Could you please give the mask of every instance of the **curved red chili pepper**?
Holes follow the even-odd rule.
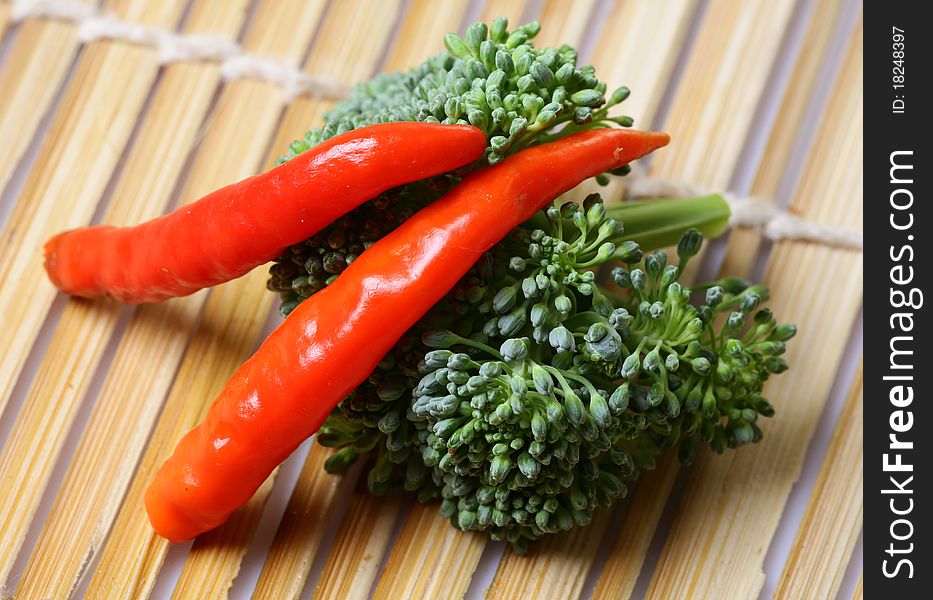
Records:
[[[237,508],[246,502],[277,465],[318,428],[335,405],[370,374],[382,357],[408,329],[458,281],[485,251],[557,196],[590,177],[621,166],[668,143],[667,134],[602,128],[522,151],[498,165],[470,175],[443,198],[426,207],[360,255],[335,282],[299,305],[247,362],[240,367],[211,406],[203,423],[184,436],[147,491],[144,502],[155,531],[173,541],[185,540],[221,524]]]
[[[152,302],[183,295],[242,276],[250,270],[275,258],[287,247],[308,238],[346,212],[387,189],[449,171],[480,158],[487,144],[482,130],[469,126],[401,122],[368,126],[335,137],[266,172],[218,190],[167,215],[133,227],[94,226],[57,234],[45,245],[45,266],[52,283],[67,293],[87,297],[109,296],[127,303]]]

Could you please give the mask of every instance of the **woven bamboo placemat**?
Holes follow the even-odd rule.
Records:
[[[772,287],[774,311],[801,330],[787,356],[793,368],[767,389],[778,410],[761,444],[721,456],[703,454],[691,469],[663,458],[618,508],[598,515],[589,527],[543,541],[524,557],[480,536],[456,531],[431,508],[404,498],[374,498],[365,493],[354,472],[339,478],[321,470],[329,450],[306,443],[227,524],[187,545],[171,546],[150,530],[140,501],[143,488],[181,434],[195,424],[218,389],[278,321],[263,271],[191,297],[135,308],[63,298],[44,278],[40,244],[54,232],[91,223],[136,223],[265,168],[330,106],[332,92],[381,70],[402,70],[441,48],[443,34],[502,14],[514,22],[541,20],[540,44],[574,43],[608,83],[633,88],[625,109],[640,123],[669,131],[675,142],[651,162],[650,174],[768,198],[814,222],[861,229],[861,3],[857,0],[449,0],[128,0],[45,2],[54,9],[38,15],[33,2],[0,2],[0,351],[0,585],[15,598],[442,598],[451,597],[530,598],[860,598],[861,462],[861,252],[800,241],[769,242],[754,231],[740,230],[710,246],[696,276],[751,275]],[[129,41],[92,33],[104,13],[185,39],[204,34],[229,41],[204,58],[165,57],[165,35]],[[234,54],[271,59],[266,74],[232,69]]]

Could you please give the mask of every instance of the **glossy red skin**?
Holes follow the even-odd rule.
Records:
[[[527,149],[498,165],[472,174],[441,199],[426,207],[362,254],[335,282],[299,305],[240,368],[210,408],[204,422],[184,436],[147,491],[145,501],[151,523],[159,534],[173,541],[185,540],[221,524],[237,508],[246,502],[271,472],[305,439],[314,433],[337,403],[364,380],[401,336],[458,281],[484,252],[556,197],[590,177],[625,164],[668,143],[668,135],[620,129],[605,129],[581,133],[552,143]]]
[[[45,267],[52,282],[66,293],[86,297],[108,296],[127,303],[153,302],[187,294],[237,278],[280,255],[288,246],[303,241],[361,203],[390,188],[456,169],[481,157],[487,143],[482,130],[469,126],[402,122],[367,126],[335,137],[266,172],[218,190],[167,215],[133,227],[96,226],[64,232],[52,238],[45,246]]]

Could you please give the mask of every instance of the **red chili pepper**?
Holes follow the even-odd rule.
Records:
[[[298,306],[248,361],[240,367],[211,406],[204,422],[184,436],[147,491],[145,501],[152,525],[159,534],[173,541],[185,540],[221,524],[237,508],[246,502],[277,465],[318,428],[336,404],[365,379],[400,337],[464,275],[486,250],[556,197],[589,177],[621,166],[668,143],[667,134],[605,128],[582,133],[523,151],[497,165],[470,175],[443,198],[426,207],[360,255],[335,282]]]
[[[487,146],[485,136],[479,129],[467,126],[401,122],[364,127],[335,137],[266,172],[218,190],[169,214],[134,227],[93,226],[60,233],[45,245],[45,266],[52,283],[67,293],[87,297],[109,296],[127,303],[151,302],[190,294],[200,289],[234,279],[275,258],[287,247],[308,238],[356,206],[390,188],[452,170],[479,158]]]

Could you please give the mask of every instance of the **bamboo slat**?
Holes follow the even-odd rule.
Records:
[[[484,597],[490,600],[508,600],[512,598],[577,598],[581,597],[588,574],[594,562],[602,540],[602,533],[608,525],[611,512],[601,509],[594,514],[592,522],[585,527],[577,527],[565,534],[545,537],[533,548],[528,556],[517,555],[511,548],[507,548],[500,561],[494,578]]]
[[[332,451],[317,444],[313,444],[281,521],[289,526],[280,526],[258,580],[252,597],[256,599],[298,599],[303,589],[317,552],[321,544],[329,515],[334,508],[336,495],[343,478],[324,471],[324,462]]]
[[[450,0],[439,5],[431,0],[411,0],[404,19],[395,35],[394,41],[388,54],[384,70],[389,72],[403,70],[414,66],[424,60],[425,57],[444,50],[442,36],[448,32],[458,30],[469,5],[469,0]],[[437,32],[442,37],[437,37]]]
[[[592,13],[596,6],[596,0],[578,0],[574,2],[557,2],[553,1],[545,3],[540,15],[536,18],[541,22],[547,24],[534,39],[535,45],[539,47],[558,46],[568,40],[582,40],[587,30]],[[487,7],[486,14],[490,12]]]
[[[765,279],[774,294],[770,305],[778,316],[799,323],[799,336],[789,344],[788,361],[794,367],[770,385],[765,393],[776,400],[777,416],[763,424],[764,442],[722,458],[700,453],[648,593],[648,598],[697,597],[749,597],[758,594],[763,581],[762,562],[791,488],[798,477],[805,452],[832,383],[845,344],[841,331],[849,331],[861,299],[861,254],[799,242],[777,243]],[[790,209],[806,218],[853,227],[861,226],[862,113],[861,26],[853,38],[809,158],[807,168]],[[820,277],[820,285],[812,285],[813,277]]]
[[[857,582],[856,587],[853,593],[852,600],[862,600],[863,596],[863,574],[860,574],[859,578]]]
[[[863,414],[862,409],[863,373],[861,364],[852,383],[848,398],[836,425],[834,433],[803,519],[774,595],[776,599],[791,599],[807,597],[826,598],[836,597],[861,528],[862,518],[863,443],[862,438]]]
[[[199,421],[202,410],[231,373],[254,348],[271,305],[271,294],[264,293],[264,273],[260,268],[248,276],[214,290],[204,309],[204,314],[164,408],[101,557],[101,562],[90,584],[89,594],[101,597],[135,597],[150,590],[168,545],[152,533],[141,505],[142,493],[156,470],[182,433]],[[243,80],[230,83],[221,94],[181,197],[185,203],[217,187],[254,173],[264,157],[266,144],[278,120],[283,98],[279,89],[267,83]],[[273,2],[269,0],[258,5],[243,46],[249,51],[296,63],[304,56],[323,9],[323,2]],[[149,351],[145,347],[123,345],[110,372],[135,365],[136,356]],[[204,303],[203,294],[175,301],[176,305],[196,313]],[[158,407],[162,390],[147,390],[139,402]],[[179,339],[168,340],[173,347],[182,346],[190,330]],[[212,376],[198,378],[203,369]],[[149,360],[163,360],[162,355]]]
[[[169,542],[153,533],[144,509],[142,499],[146,487],[165,458],[170,454],[181,435],[202,418],[205,407],[204,399],[211,398],[220,390],[230,373],[248,357],[250,347],[245,343],[255,340],[261,331],[270,305],[260,306],[259,290],[250,295],[251,289],[261,288],[263,278],[259,271],[238,280],[253,283],[250,289],[227,284],[216,289],[210,294],[204,316],[176,378],[116,519],[88,588],[88,597],[113,598],[148,597],[169,546]],[[243,304],[250,303],[253,311],[243,311]],[[224,546],[222,550],[235,551],[234,546]]]
[[[87,574],[106,538],[161,407],[165,394],[174,378],[191,331],[197,326],[200,307],[207,292],[202,292],[196,301],[174,301],[141,307],[123,336],[117,351],[118,360],[108,374],[75,452],[59,492],[51,508],[21,583],[24,592],[42,589],[50,592],[75,588]],[[47,597],[63,597],[49,593]]]
[[[524,23],[523,19],[530,21],[538,19],[538,15],[530,15],[529,12],[534,10],[533,3],[529,0],[487,0],[484,4],[477,20],[481,21],[489,25],[496,17],[503,17],[507,19],[509,23],[509,28],[512,29]],[[462,28],[455,26],[453,30],[457,30]],[[465,27],[472,23],[465,23]]]
[[[399,598],[461,598],[469,584],[486,543],[486,534],[457,531],[451,535],[452,526],[449,521],[439,517],[437,505],[415,503],[389,556],[385,569],[374,593],[374,598],[392,600]]]
[[[44,19],[24,21],[11,47],[8,57],[0,67],[0,126],[0,137],[5,143],[4,151],[0,156],[0,191],[4,188],[34,136],[42,118],[54,98],[78,48],[77,30],[73,24]],[[11,4],[0,4],[0,21],[9,16]],[[5,28],[4,24],[0,23],[0,38]],[[77,0],[88,4],[91,0]]]
[[[2,40],[10,21],[11,5],[5,1],[0,4],[0,40]],[[2,184],[0,184],[0,189],[2,189]]]
[[[382,557],[387,553],[394,527],[401,513],[403,504],[408,500],[394,494],[381,497],[372,495],[363,485],[353,493],[347,513],[337,534],[334,545],[330,550],[319,581],[313,596],[314,600],[339,600],[367,598],[378,575]]]
[[[42,265],[41,246],[53,233],[88,223],[117,163],[158,70],[158,59],[154,50],[120,42],[98,41],[86,47],[54,118],[36,164],[0,237],[0,312],[4,334],[0,339],[0,414],[5,407],[17,377],[55,295],[54,287],[47,281]],[[118,15],[157,25],[173,26],[185,4],[180,0],[153,3],[142,0],[114,0],[107,7]]]
[[[607,16],[590,61],[594,65],[601,80],[606,81],[610,90],[625,84],[633,93],[615,112],[634,117],[636,126],[646,128],[652,124],[670,81],[674,65],[683,45],[690,22],[698,7],[698,2],[691,0],[671,0],[667,2],[653,2],[648,0],[612,3],[612,9]],[[606,202],[618,202],[623,198],[624,179],[613,178],[607,186],[600,186],[594,181],[583,182],[569,196],[578,202],[591,193],[600,193]],[[651,26],[638,26],[647,23]]]
[[[684,147],[684,140],[691,140],[695,148],[691,151],[660,152],[652,163],[652,173],[677,176],[702,185],[724,188],[732,177],[738,157],[737,150],[742,147],[750,127],[795,3],[788,0],[777,2],[766,0],[713,0],[704,16],[704,26],[695,43],[664,127],[674,141],[671,148]]]
[[[627,518],[609,555],[593,596],[601,598],[629,598],[642,565],[644,556],[664,507],[663,499],[667,498],[674,483],[679,466],[675,460],[667,460],[654,472],[645,474],[637,489],[629,512],[639,518]],[[815,75],[824,56],[833,30],[827,26],[827,12],[837,17],[842,3],[837,0],[818,4],[815,20],[807,29],[807,56],[801,56],[794,70],[802,74],[785,90],[781,105],[783,114],[789,115],[773,128],[767,149],[759,169],[753,194],[769,197],[777,193],[779,181],[795,141],[786,131],[796,132],[797,129],[784,127],[783,122],[799,122],[814,87]],[[737,234],[754,235],[749,232],[732,231],[729,250],[722,271],[723,275],[747,275],[757,250],[757,244],[746,249],[732,243]],[[706,184],[725,186],[727,182],[710,182]],[[731,160],[739,159],[736,153]]]
[[[775,58],[792,3],[788,1],[758,7],[758,11],[746,10],[743,2],[735,1],[713,3],[703,22],[696,48],[692,53],[685,77],[697,81],[722,78],[724,70],[742,84],[733,84],[731,92],[737,104],[715,105],[716,99],[698,95],[702,90],[681,85],[674,100],[671,119],[664,129],[672,132],[673,144],[654,159],[662,164],[653,170],[720,189],[726,187],[740,157],[741,143],[716,150],[721,164],[719,172],[699,171],[697,164],[683,157],[694,157],[710,152],[708,138],[702,128],[692,128],[681,120],[677,110],[694,110],[714,102],[716,112],[709,111],[705,118],[721,121],[722,135],[744,140],[766,80],[760,65],[770,65]],[[624,577],[631,587],[641,567],[645,555],[628,554],[636,549],[647,550],[679,468],[676,460],[663,460],[656,471],[646,473],[635,490],[632,506],[624,518],[621,534],[602,573],[607,577]],[[556,562],[547,552],[528,557],[523,568],[500,568],[493,582],[493,589],[500,588],[513,595],[533,595],[540,581],[532,573],[545,572],[536,563],[547,564],[547,577],[553,586],[562,581],[577,581],[581,587],[592,562],[589,557],[564,552]],[[614,53],[607,41],[597,57],[612,65],[634,65],[643,52],[644,44],[632,42],[625,50],[629,55]],[[645,96],[644,110],[650,120],[654,107],[659,103],[666,82],[653,74],[644,81],[648,88],[654,91],[655,97]],[[692,6],[680,5],[681,19],[672,21],[672,37],[683,36],[684,22],[692,13]],[[748,44],[756,40],[754,55],[736,65],[734,53],[736,47]],[[636,30],[644,30],[643,22],[630,13],[617,10],[616,17],[623,23],[636,23]],[[625,589],[608,587],[609,583],[603,580],[598,586],[605,592],[624,597]],[[603,531],[595,529],[575,534],[597,540],[592,543],[597,547]],[[659,70],[672,69],[673,57],[657,56]],[[625,35],[613,29],[612,39],[628,39]],[[659,10],[640,4],[641,11]],[[666,170],[673,168],[687,169],[687,172]],[[595,65],[603,72],[601,62],[594,61]],[[722,31],[731,31],[731,36],[724,36]],[[722,30],[723,22],[732,25]],[[578,596],[583,589],[575,589]],[[643,12],[641,19],[649,18]]]
[[[265,501],[274,484],[277,471],[270,475],[247,504],[233,514],[225,523],[223,527],[207,532],[198,538],[190,553],[171,596],[172,600],[191,600],[226,599],[234,580],[239,572],[241,559],[246,550],[244,541],[252,538],[256,523],[263,510]],[[205,578],[205,572],[209,572],[210,576]]]
[[[781,99],[779,125],[773,127],[751,189],[752,196],[763,198],[774,198],[779,191],[780,183],[791,158],[795,139],[799,132],[798,128],[785,126],[789,123],[801,123],[812,94],[837,23],[843,14],[844,0],[825,0],[816,2],[794,66],[792,80]],[[728,249],[721,267],[722,274],[745,274],[751,271],[761,243],[761,235],[755,230],[738,229],[731,232],[728,243]]]
[[[703,148],[692,152],[660,153],[652,163],[651,173],[675,177],[717,190],[727,190],[759,104],[766,93],[765,88],[776,58],[795,3],[789,0],[779,2],[723,0],[717,0],[710,3],[703,22],[718,25],[706,28],[695,43],[664,128],[676,141],[689,134],[696,140],[703,140]],[[703,262],[705,247],[685,270],[684,280],[691,281]],[[718,60],[714,69],[705,64],[707,59]]]
[[[0,409],[2,413],[31,344],[55,295],[55,289],[46,279],[41,263],[41,244],[55,232],[88,222],[118,160],[158,69],[158,62],[154,51],[121,43],[101,42],[87,47],[51,127],[49,137],[40,154],[44,158],[29,175],[26,185],[0,238],[0,306],[5,334],[0,340]],[[0,487],[0,528],[6,533],[0,540],[0,583],[5,581],[27,530],[31,516],[18,514],[16,507],[20,500],[17,466],[29,461],[50,460],[44,468],[50,469],[53,456],[21,455],[5,450],[0,457],[0,480],[8,483]],[[180,0],[162,3],[159,9],[144,9],[132,3],[149,4],[141,0],[114,2],[111,8],[119,14],[135,12],[146,22],[171,25],[178,17],[183,4]],[[41,431],[55,436],[64,435],[67,423],[53,421],[41,424]],[[37,501],[43,489],[26,486],[21,492]],[[58,389],[57,398],[70,383],[67,379],[49,383]],[[19,443],[14,434],[8,441],[5,448],[15,447]],[[90,343],[88,351],[100,352],[103,344]],[[88,377],[86,373],[73,373],[76,378]]]
[[[223,526],[196,539],[173,594],[173,598],[226,598],[226,592],[239,570],[240,563],[248,549],[272,485],[273,473],[265,485],[258,489],[248,504],[236,512]],[[265,290],[264,283],[268,276],[264,269],[258,269],[237,283],[233,290],[239,297],[235,310],[241,314],[254,313],[257,319],[254,327],[235,344],[225,344],[212,347],[209,353],[232,359],[220,371],[224,379],[213,389],[197,395],[202,411],[193,418],[193,414],[187,414],[183,420],[185,430],[203,419],[204,411],[227,379],[244,360],[260,341],[262,317],[267,317],[274,298]],[[218,318],[230,308],[214,307],[209,300],[205,310],[205,315],[215,311]],[[202,585],[204,581],[221,581],[222,585],[211,584],[206,588]],[[159,551],[164,555],[168,548],[166,543]]]
[[[100,357],[108,338],[83,340],[82,335],[86,329],[105,329],[117,320],[120,308],[116,303],[94,304],[85,301],[73,303],[64,315],[68,320],[57,329],[58,336],[49,349],[51,355],[63,356],[66,360],[40,371],[0,455],[0,501],[0,528],[4,533],[0,546],[0,582],[5,582],[18,555],[36,511],[42,499],[60,451],[79,406],[80,394],[89,384],[93,371],[82,370],[79,358],[83,356]],[[71,581],[57,579],[49,584],[64,585],[66,590],[71,590]],[[73,357],[69,351],[77,346],[85,353]]]
[[[274,588],[275,582],[301,582],[301,586],[288,586],[289,593],[299,594],[320,542],[321,531],[318,514],[323,511],[320,496],[332,499],[331,478],[321,477],[317,448],[309,456],[279,527],[257,585],[256,597],[266,597]],[[423,6],[411,6],[404,17],[397,40],[414,39],[427,40],[440,39],[443,34],[457,28],[462,18],[466,3],[445,3],[442,10],[425,10]],[[324,28],[337,38],[321,41],[328,48],[346,48],[335,56],[322,55],[321,69],[330,63],[337,76],[358,79],[368,77],[377,63],[378,55],[360,56],[358,49],[352,55],[354,44],[342,46],[340,41],[345,39],[345,27]],[[325,105],[300,100],[291,106],[282,129],[288,137],[281,140],[280,147],[316,121]],[[361,40],[370,40],[364,47],[371,50],[381,48],[372,40],[385,40],[390,32],[378,28],[392,23],[393,19],[386,15],[373,17],[347,14],[343,17],[377,28],[373,31],[361,31]],[[424,46],[397,43],[389,54],[388,63],[397,66],[386,69],[402,68],[415,62],[419,53],[425,53]],[[398,5],[383,3],[383,7],[397,9]],[[349,3],[341,9],[345,14],[353,5]],[[418,25],[437,29],[418,29]],[[337,560],[341,569],[345,567]]]
[[[672,84],[670,78],[698,3],[692,0],[673,0],[665,2],[654,2],[650,0],[615,2],[607,17],[590,61],[597,69],[598,76],[608,83],[610,90],[624,84],[632,90],[632,95],[619,107],[623,112],[633,116],[640,127],[647,127],[652,123],[665,92]]]
[[[667,453],[659,458],[656,471],[644,475],[637,484],[632,500],[626,509],[626,517],[606,560],[592,596],[593,600],[627,599],[631,596],[642,568],[654,534],[678,474],[677,457],[672,453]]]
[[[524,15],[529,8],[527,0],[487,0],[483,6],[483,10],[478,19],[489,25],[494,18],[503,17],[508,20],[510,29],[523,24]],[[532,20],[532,16],[527,20]]]
[[[10,471],[28,494],[18,493],[10,516],[28,523],[38,504],[66,436],[106,344],[116,328],[120,306],[70,299],[67,303],[6,446],[0,474]],[[218,66],[210,63],[174,64],[167,68],[126,163],[103,221],[115,225],[129,225],[157,216],[164,210],[210,103],[220,76]],[[93,511],[75,525],[75,513],[81,509],[93,509],[101,487],[110,485],[108,465],[84,462],[81,446],[63,485],[61,498],[51,512],[20,586],[21,592],[53,597],[64,595],[81,573],[81,566],[102,540]],[[185,27],[188,33],[235,36],[241,24],[247,4],[246,0],[221,6],[216,3],[203,1],[194,6]],[[112,445],[115,437],[135,435],[134,427],[112,432],[113,437],[100,438],[94,417],[84,442]],[[119,464],[126,459],[122,453],[113,452],[95,457]],[[108,411],[110,399],[106,389],[98,410]]]

